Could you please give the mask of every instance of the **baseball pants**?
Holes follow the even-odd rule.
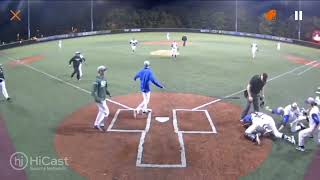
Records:
[[[172,49],[171,52],[172,56],[176,56],[177,54],[177,49]]]
[[[81,63],[78,68],[79,68],[79,77],[81,78],[83,74],[82,71],[82,63]]]
[[[301,130],[301,126],[300,125],[301,121],[306,120],[306,117],[304,116],[300,116],[298,117],[290,123],[291,131],[292,133],[293,131],[293,133],[298,131]]]
[[[312,136],[313,135],[313,131],[314,127],[310,127],[308,128],[303,130],[299,132],[298,137],[299,142],[298,143],[299,146],[304,146],[305,138],[308,137]]]
[[[256,49],[252,49],[252,57],[253,59],[257,56],[256,55],[257,50]]]
[[[74,67],[74,70],[72,74],[71,73],[71,78],[76,74],[77,79],[79,80],[81,76],[80,75],[80,70],[79,72],[80,68],[79,70],[80,65],[79,67]]]
[[[131,46],[133,52],[134,50],[135,52],[136,46]]]
[[[104,126],[104,121],[105,117],[108,117],[109,113],[109,108],[108,108],[105,100],[100,103],[96,103],[98,107],[98,113],[96,119],[94,123],[94,126]]]
[[[1,83],[0,81],[0,87],[3,95],[6,99],[10,97],[9,96],[6,89],[5,81],[3,79]]]
[[[142,112],[146,112],[148,111],[147,107],[150,100],[151,92],[142,92],[143,100],[141,104],[136,108],[136,111],[139,113],[142,109]]]

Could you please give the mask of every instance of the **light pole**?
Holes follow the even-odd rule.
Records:
[[[235,2],[236,4],[236,8],[235,6],[236,10],[236,16],[235,27],[235,31],[238,32],[238,8],[237,10],[238,4],[237,0]]]
[[[27,1],[28,13],[28,38],[29,40],[31,35],[30,30],[30,5],[29,0]]]
[[[93,23],[93,0],[91,0],[91,30],[92,32],[94,28]]]

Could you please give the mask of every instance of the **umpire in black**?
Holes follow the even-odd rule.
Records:
[[[183,46],[186,46],[187,36],[185,35],[182,36]]]
[[[247,104],[246,107],[242,113],[241,118],[242,119],[248,114],[252,104],[253,104],[254,113],[255,112],[259,112],[260,103],[259,102],[259,98],[263,103],[264,101],[264,87],[267,82],[268,77],[267,73],[263,73],[259,75],[254,75],[251,79],[245,91],[244,90],[244,95],[247,100]]]

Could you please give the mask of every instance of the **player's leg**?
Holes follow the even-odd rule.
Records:
[[[10,98],[7,92],[6,87],[4,79],[0,84],[3,95],[8,101]]]
[[[144,100],[145,96],[144,98],[144,92],[142,92],[143,100],[137,107],[136,110],[137,114],[138,112],[138,115],[143,108],[144,104]]]
[[[292,133],[299,131],[306,128],[305,127],[304,125],[303,125],[301,121],[305,120],[305,117],[304,116],[300,116],[298,117],[291,122],[293,123],[290,123],[291,128],[291,132],[294,132]]]
[[[257,134],[256,130],[258,127],[258,125],[257,124],[253,124],[247,128],[245,132],[245,137],[250,140],[254,142],[258,142],[256,143],[260,144],[259,134]]]
[[[247,104],[243,111],[241,115],[241,119],[243,119],[248,113],[249,115],[249,111],[251,107],[252,103],[253,102],[249,102],[247,99]]]
[[[80,67],[76,68],[76,74],[77,80],[80,80],[80,73],[79,68]]]
[[[297,150],[304,151],[304,147],[305,137],[312,135],[312,129],[314,128],[310,127],[308,128],[303,130],[299,132],[298,137],[298,146],[300,147],[297,147]]]
[[[104,115],[103,111],[102,107],[103,108],[101,103],[96,103],[98,107],[98,113],[95,120],[94,125],[94,127],[100,130],[102,130],[100,126],[100,125],[103,120],[105,116]]]
[[[259,96],[254,94],[252,94],[253,101],[252,101],[254,112],[259,112],[260,110]]]
[[[105,118],[109,116],[109,109],[106,103],[106,101],[102,101],[102,103],[100,105],[99,112],[100,110],[102,115],[101,117],[103,118],[98,119],[97,125],[98,124],[99,126],[103,126],[104,128],[104,122]]]
[[[82,65],[81,62],[78,68],[80,78],[81,78],[83,74],[82,73]]]
[[[255,49],[252,49],[252,58],[254,59],[256,55],[256,53]]]
[[[77,69],[76,71],[77,68],[73,67],[73,73],[71,74],[71,78],[73,78],[73,77],[76,73]]]
[[[146,92],[148,93],[144,93],[144,101],[143,112],[148,112],[148,105],[150,101],[151,92]]]

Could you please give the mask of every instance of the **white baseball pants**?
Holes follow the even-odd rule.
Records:
[[[310,137],[313,133],[313,131],[314,127],[312,127],[314,126],[310,127],[299,132],[298,137],[299,142],[298,143],[299,146],[304,146],[305,139],[306,137]],[[315,137],[313,138],[317,138],[319,137]],[[317,131],[316,129],[315,131]]]
[[[142,109],[142,112],[146,112],[148,109],[147,107],[150,100],[151,92],[146,92],[148,93],[142,92],[143,100],[141,104],[136,108],[137,113],[139,113]]]
[[[98,113],[96,119],[94,123],[95,126],[104,126],[104,121],[105,117],[108,117],[109,113],[109,108],[108,108],[105,100],[100,103],[96,103],[98,107]]]
[[[6,89],[5,81],[4,80],[0,83],[0,87],[3,95],[6,99],[10,97],[9,96]]]

